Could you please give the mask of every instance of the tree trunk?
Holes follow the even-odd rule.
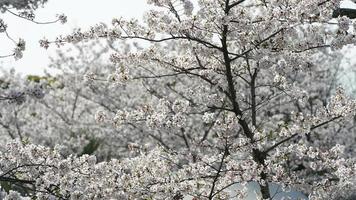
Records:
[[[271,197],[269,189],[269,186],[267,181],[267,177],[265,173],[263,172],[261,173],[261,177],[265,182],[264,186],[263,184],[259,184],[263,200],[264,199],[270,199]]]

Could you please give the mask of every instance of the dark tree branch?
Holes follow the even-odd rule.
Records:
[[[268,148],[263,152],[266,153],[267,153],[274,149],[280,145],[283,144],[288,141],[294,138],[299,134],[297,133],[294,134],[278,142],[274,145]],[[315,129],[325,125],[333,121],[342,117],[343,116],[337,116],[333,118],[332,118],[329,120],[321,123],[317,125],[311,127],[310,130],[311,131]]]

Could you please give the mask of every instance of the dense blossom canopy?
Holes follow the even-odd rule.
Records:
[[[59,47],[72,43],[73,49],[60,51],[50,66],[62,71],[56,76],[18,78],[14,72],[7,73],[0,83],[1,98],[0,117],[1,136],[4,145],[0,147],[0,178],[4,199],[185,199],[242,199],[247,198],[249,185],[256,183],[258,187],[253,189],[258,199],[275,199],[279,196],[271,189],[272,185],[278,185],[278,192],[296,190],[310,199],[347,199],[355,188],[355,115],[356,102],[339,86],[340,64],[340,54],[337,50],[356,42],[355,31],[356,23],[344,16],[332,21],[332,11],[339,7],[339,0],[201,0],[195,2],[187,0],[147,0],[155,7],[145,13],[144,22],[114,18],[111,25],[98,24],[87,30],[75,30],[71,35],[59,36],[54,40],[42,39],[39,44],[45,48],[50,48],[52,43]]]

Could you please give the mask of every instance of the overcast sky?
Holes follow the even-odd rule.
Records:
[[[141,19],[144,12],[148,7],[145,0],[50,0],[44,7],[36,11],[36,21],[50,21],[54,19],[56,14],[65,13],[68,17],[68,23],[63,24],[38,25],[8,14],[1,14],[0,17],[4,19],[8,24],[8,31],[13,38],[24,38],[26,42],[26,50],[22,59],[17,61],[12,57],[4,59],[0,59],[0,67],[8,69],[15,68],[15,70],[24,74],[42,74],[43,70],[48,66],[49,62],[48,55],[54,56],[56,47],[52,46],[47,50],[40,47],[38,41],[44,37],[53,40],[60,34],[65,35],[71,33],[74,28],[81,28],[85,29],[92,25],[101,22],[110,23],[113,17],[136,18]],[[11,53],[14,46],[4,35],[0,35],[0,55],[5,55]],[[346,0],[341,7],[352,7],[356,8],[356,5]]]
[[[4,59],[0,59],[0,67],[8,69],[15,68],[15,70],[24,74],[41,74],[49,62],[48,55],[55,55],[56,46],[52,46],[47,50],[40,47],[38,41],[44,37],[50,40],[54,40],[58,35],[63,34],[63,35],[71,33],[74,28],[80,28],[85,29],[100,22],[111,23],[112,18],[116,17],[135,18],[141,19],[144,12],[148,7],[145,0],[49,0],[47,4],[42,8],[35,11],[37,21],[50,21],[56,18],[56,14],[64,13],[68,18],[68,22],[63,25],[59,23],[47,25],[38,25],[33,23],[8,14],[1,14],[0,17],[4,19],[8,25],[8,32],[14,39],[23,38],[26,42],[26,50],[22,59],[16,61],[11,57]],[[0,35],[0,55],[6,55],[12,52],[14,45],[4,35]]]

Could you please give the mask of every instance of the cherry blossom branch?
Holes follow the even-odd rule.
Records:
[[[246,0],[239,0],[233,3],[228,6],[228,10],[232,9],[234,7],[244,2]]]
[[[23,19],[27,20],[36,24],[43,24],[41,25],[47,24],[51,24],[59,22],[64,23],[66,23],[67,19],[65,15],[59,15],[57,20],[46,22],[42,22],[34,21],[33,19],[26,17],[25,17],[10,10],[11,9],[4,8],[5,10],[6,11],[15,16]]]
[[[219,165],[218,171],[217,172],[212,183],[211,190],[210,188],[210,193],[208,197],[209,200],[212,200],[214,196],[214,192],[216,183],[218,181],[218,177],[219,177],[224,163],[225,159],[229,154],[228,148],[227,144],[225,144],[225,148],[220,162]]]
[[[263,152],[267,154],[267,153],[271,151],[277,147],[294,138],[298,135],[300,134],[296,133],[278,142],[272,146],[263,151]],[[315,129],[325,125],[342,117],[343,116],[338,116],[331,118],[331,119],[321,123],[317,125],[312,126],[310,129],[310,131],[314,130]]]

